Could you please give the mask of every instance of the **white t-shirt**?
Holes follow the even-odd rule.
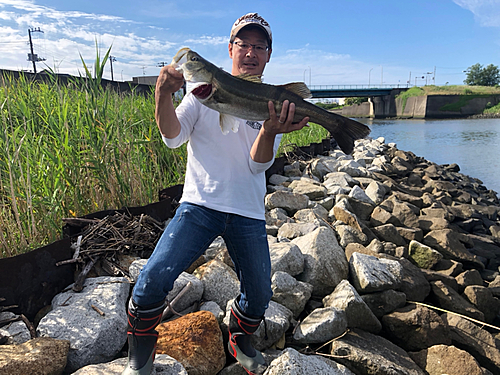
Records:
[[[187,147],[188,156],[185,180],[181,202],[187,202],[199,205],[223,212],[236,214],[251,218],[263,220],[265,211],[264,198],[266,191],[265,172],[272,164],[274,159],[267,163],[257,163],[250,158],[250,150],[259,132],[262,123],[253,121],[241,120],[237,134],[231,131],[224,136],[219,125],[219,113],[201,104],[192,94],[187,94],[177,108],[176,113],[181,125],[181,132],[175,139],[162,138],[168,147],[175,148],[190,140]],[[280,133],[276,138],[274,147],[275,156],[282,137]]]

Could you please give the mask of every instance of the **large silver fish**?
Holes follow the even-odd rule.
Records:
[[[304,100],[311,97],[311,93],[305,84],[301,82],[287,84],[278,86],[261,83],[260,77],[250,76],[234,76],[217,67],[188,48],[182,48],[174,57],[172,64],[176,69],[182,73],[187,84],[187,91],[192,93],[203,105],[220,112],[220,125],[223,133],[227,134],[230,129],[234,132],[238,131],[236,118],[257,121],[263,121],[269,118],[268,102],[273,101],[277,113],[280,113],[284,101],[288,100],[296,105],[294,122],[300,122],[305,116],[309,117],[311,122],[316,123],[327,129],[346,155],[352,152],[355,140],[366,137],[371,131],[367,126],[356,121],[328,111]]]

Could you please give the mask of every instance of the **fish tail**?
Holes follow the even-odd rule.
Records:
[[[369,135],[370,131],[371,131],[369,127],[357,121],[341,116],[339,116],[341,124],[338,124],[339,119],[335,119],[337,124],[330,126],[329,124],[323,124],[324,127],[329,131],[332,136],[337,142],[342,151],[346,154],[351,154],[353,150],[355,140],[364,138]]]

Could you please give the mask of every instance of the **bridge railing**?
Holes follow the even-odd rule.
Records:
[[[399,84],[355,84],[333,85],[311,85],[307,87],[311,90],[344,90],[349,89],[353,90],[360,89],[383,89],[406,88],[410,88],[409,84],[397,83]]]

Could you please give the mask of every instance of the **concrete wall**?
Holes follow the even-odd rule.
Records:
[[[426,118],[427,96],[420,96],[418,97],[410,97],[406,100],[406,104],[402,99],[395,99],[396,109],[396,113],[397,117],[406,118]]]
[[[500,96],[498,95],[476,97],[472,95],[432,95],[434,96],[429,96],[427,102],[426,117],[439,118],[468,116],[482,113],[488,104],[489,103],[493,106],[500,102]],[[458,104],[459,109],[452,111],[442,109],[449,104]]]
[[[368,102],[365,102],[358,105],[347,106],[343,107],[341,111],[341,115],[347,117],[372,117],[371,112],[372,114],[372,103]]]

